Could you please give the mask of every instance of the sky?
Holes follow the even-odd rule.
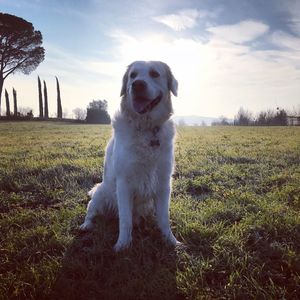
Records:
[[[37,75],[47,83],[50,115],[56,115],[56,89],[55,76],[59,77],[63,110],[70,117],[74,108],[85,108],[91,100],[104,99],[108,100],[108,109],[111,115],[119,107],[121,83],[122,78],[127,66],[135,60],[158,60],[166,62],[171,68],[179,84],[178,97],[172,97],[175,115],[196,115],[208,117],[218,117],[222,115],[232,119],[241,106],[255,114],[262,110],[284,108],[289,110],[300,109],[300,0],[131,0],[117,1],[89,0],[0,0],[0,11],[21,17],[33,24],[36,30],[40,30],[43,36],[43,45],[46,51],[45,59],[34,72],[28,75],[17,73],[8,77],[4,84],[9,92],[13,87],[17,90],[19,106],[33,108],[34,114],[38,115],[38,102]]]

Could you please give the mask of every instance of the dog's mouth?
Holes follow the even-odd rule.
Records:
[[[140,114],[144,114],[150,111],[157,105],[158,105],[161,100],[163,96],[161,92],[156,98],[152,99],[147,98],[142,96],[138,96],[134,97],[133,102],[133,107],[136,112]]]

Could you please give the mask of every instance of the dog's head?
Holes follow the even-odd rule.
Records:
[[[136,61],[129,65],[123,79],[123,83],[121,91],[121,95],[123,98],[121,108],[128,110],[138,116],[148,115],[156,119],[161,118],[165,115],[171,116],[172,110],[170,91],[177,97],[177,90],[178,84],[171,71],[168,65],[162,62],[156,61]]]

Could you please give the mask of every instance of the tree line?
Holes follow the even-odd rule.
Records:
[[[5,114],[6,118],[13,119],[25,118],[28,119],[33,118],[33,110],[31,109],[26,113],[18,111],[18,107],[17,92],[13,87],[13,100],[14,108],[13,113],[10,108],[10,103],[9,94],[5,88],[5,94],[6,112]],[[42,87],[40,78],[38,75],[38,87],[39,109],[39,118],[47,119],[49,118],[48,99],[48,95],[46,82],[47,81],[43,80],[43,94],[42,91]],[[57,102],[57,118],[62,120],[62,108],[60,92],[60,87],[59,82],[56,76]]]
[[[47,81],[43,80],[43,94],[42,91],[42,86],[41,81],[39,75],[38,78],[38,88],[39,108],[39,118],[49,119],[48,99],[48,95],[46,82]],[[57,117],[58,119],[62,119],[63,115],[61,99],[59,81],[57,77],[55,77],[56,79],[57,100]],[[44,95],[44,100],[43,98]]]
[[[33,24],[19,17],[4,13],[0,13],[0,118],[1,116],[1,105],[2,93],[5,81],[8,76],[16,72],[21,72],[25,74],[29,74],[45,59],[45,50],[42,46],[43,37],[40,31],[34,29]],[[107,100],[93,100],[88,106],[84,113],[86,122],[93,123],[110,123],[110,118],[107,112]],[[11,113],[9,94],[5,88],[6,118],[10,119],[27,118],[33,118],[33,114],[32,110],[26,113],[22,113],[18,107],[17,92],[13,87],[13,97],[14,109]],[[43,89],[39,75],[38,78],[38,89],[39,119],[49,119],[48,97],[46,80],[43,80]],[[57,118],[62,119],[63,115],[59,81],[56,76],[57,102]]]
[[[22,113],[18,112],[17,101],[17,93],[15,89],[13,87],[13,100],[14,108],[13,115],[10,109],[10,106],[9,95],[6,89],[5,90],[6,109],[6,116],[9,116],[14,115],[12,116],[17,117],[21,115],[21,114]]]
[[[238,112],[235,116],[233,121],[231,121],[227,118],[225,116],[221,116],[218,121],[213,122],[212,125],[215,126],[220,125],[224,126],[228,125],[243,126],[288,126],[288,116],[289,118],[288,112],[284,109],[278,107],[276,110],[269,109],[265,111],[262,111],[255,115],[250,111],[241,107]]]
[[[75,120],[77,121],[96,124],[110,124],[111,119],[107,111],[108,103],[106,100],[92,100],[88,105],[86,109],[78,108],[74,109],[73,112],[75,116]],[[17,92],[13,87],[13,97],[14,109],[12,113],[10,104],[9,95],[5,88],[6,110],[6,118],[11,120],[16,119],[30,119],[34,118],[32,109],[25,113],[18,111]],[[40,77],[38,75],[38,90],[39,112],[39,119],[49,119],[48,96],[47,85],[45,80],[43,80],[43,89]],[[56,77],[57,103],[57,119],[63,119],[63,113],[61,101],[60,88],[59,79]]]
[[[270,109],[268,110],[259,112],[257,116],[253,116],[253,114],[249,111],[242,108],[241,107],[234,119],[234,125],[238,125],[247,126],[251,125],[264,126],[284,126],[288,125],[288,115],[285,109],[283,109],[277,108],[275,111]]]
[[[32,110],[27,111],[25,112],[22,108],[22,112],[18,107],[17,92],[13,87],[12,93],[13,91],[13,111],[11,111],[10,104],[9,94],[6,88],[5,91],[5,96],[6,110],[5,114],[6,118],[11,119],[9,120],[16,119],[29,119],[33,118],[33,114]]]

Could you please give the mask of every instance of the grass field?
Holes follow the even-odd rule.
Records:
[[[176,144],[176,163],[171,204],[171,218],[173,231],[177,238],[185,244],[186,248],[176,250],[166,247],[152,219],[147,220],[134,230],[133,247],[128,250],[117,254],[111,249],[118,235],[118,220],[97,218],[95,231],[83,234],[78,231],[78,226],[83,220],[88,199],[87,192],[92,185],[101,180],[105,146],[111,131],[110,126],[80,125],[40,122],[20,122],[16,123],[0,123],[0,299],[218,299],[296,299],[300,294],[300,128],[282,127],[189,127],[179,128]]]

